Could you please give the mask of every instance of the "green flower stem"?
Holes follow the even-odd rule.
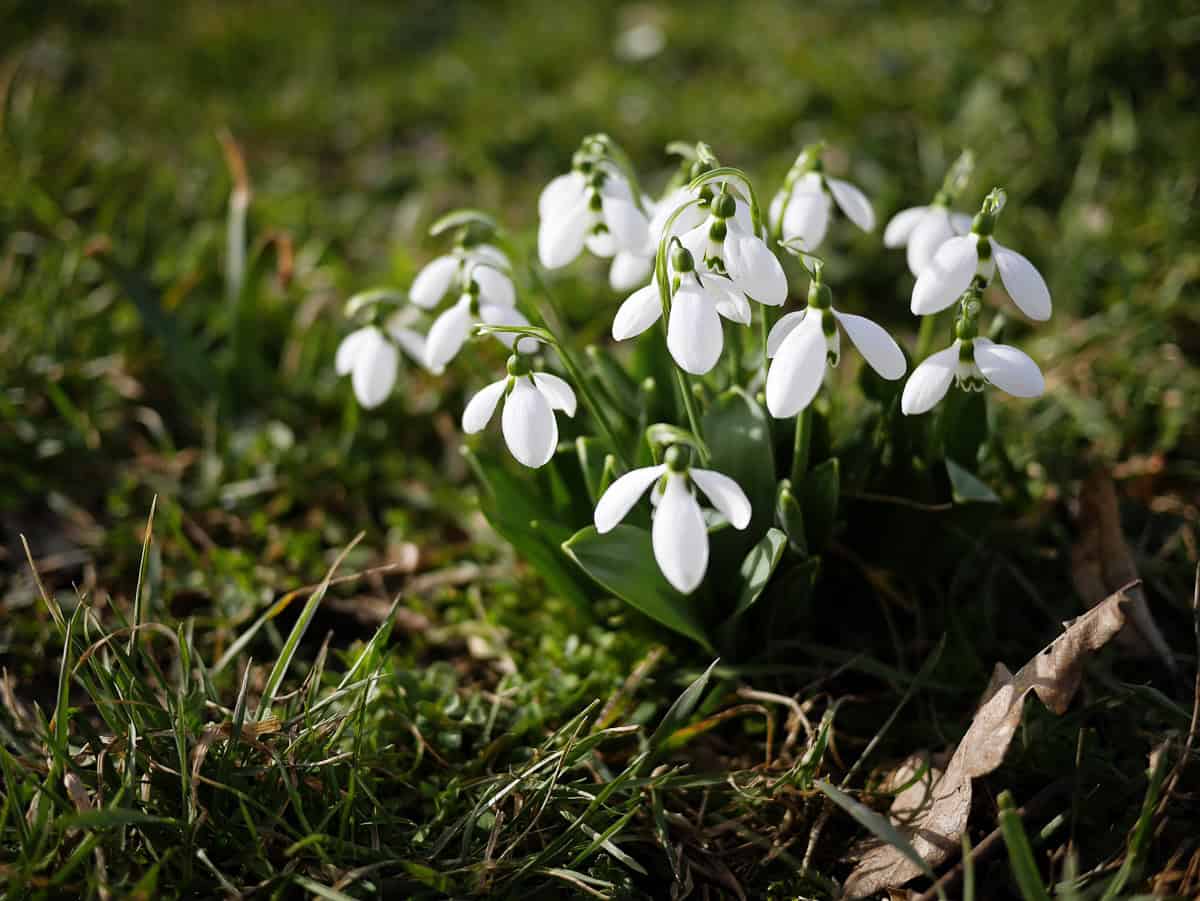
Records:
[[[769,363],[768,350],[769,325],[768,320],[769,315],[768,308],[765,304],[760,304],[760,327],[761,343],[762,365],[762,375],[763,389],[765,389]]]
[[[557,330],[551,328],[550,320],[543,312],[541,317],[552,340],[552,344],[569,376],[576,387],[582,401],[597,424],[625,472],[631,470],[631,463],[602,406],[594,395],[582,369],[557,335]],[[562,321],[555,299],[545,283],[537,266],[531,263],[529,269],[541,292],[554,315],[555,325],[561,327]]]
[[[682,396],[690,430],[698,440],[697,446],[702,462],[707,464],[710,460],[707,447],[703,440],[699,426],[699,420],[695,406],[695,400],[690,389],[689,380],[683,371],[675,365],[674,369],[679,389]]]
[[[937,331],[938,314],[923,316],[919,330],[914,363],[920,363],[928,356]]]
[[[801,411],[795,418],[794,449],[791,479],[794,490],[799,491],[808,468],[810,453],[812,422],[812,410],[811,405]]]

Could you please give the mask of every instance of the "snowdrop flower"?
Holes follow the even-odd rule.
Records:
[[[864,231],[873,231],[876,219],[872,204],[860,189],[848,181],[824,175],[819,146],[804,149],[785,178],[784,187],[773,197],[768,216],[771,229],[783,241],[807,252],[814,252],[825,239],[834,204],[857,226]]]
[[[554,410],[560,410],[572,418],[576,410],[576,397],[570,385],[558,376],[541,372],[532,372],[526,360],[515,354],[508,359],[506,377],[484,387],[468,403],[461,418],[464,433],[474,434],[483,430],[491,419],[502,397],[504,401],[501,425],[505,441],[510,451],[519,462],[530,468],[538,468],[550,461],[558,445],[558,428]]]
[[[930,205],[905,208],[892,217],[885,229],[883,239],[885,246],[891,248],[905,247],[908,266],[913,276],[918,276],[928,265],[941,245],[951,238],[967,234],[971,227],[972,220],[969,215],[952,211],[940,195]]]
[[[893,248],[905,247],[908,266],[913,276],[919,276],[945,241],[969,232],[972,220],[969,215],[952,211],[953,200],[966,188],[974,167],[974,155],[969,149],[963,151],[947,171],[941,187],[929,205],[906,208],[894,215],[885,228],[883,239],[886,247]]]
[[[542,265],[549,269],[560,268],[572,262],[586,246],[597,256],[610,257],[622,251],[634,254],[644,254],[649,241],[648,222],[631,185],[615,164],[600,154],[599,144],[585,142],[585,149],[577,152],[572,172],[554,178],[544,189],[539,198],[538,252]]]
[[[480,297],[483,302],[508,307],[514,306],[516,301],[515,290],[510,276],[511,266],[505,254],[493,245],[477,244],[470,246],[456,248],[454,252],[434,258],[419,271],[408,293],[412,302],[423,309],[433,310],[455,284],[465,288],[473,280],[478,284]]]
[[[707,529],[703,513],[692,487],[699,489],[717,510],[737,529],[745,529],[751,520],[751,504],[740,486],[731,478],[715,471],[688,466],[680,449],[674,446],[668,449],[664,464],[632,470],[613,482],[598,501],[594,516],[595,529],[601,534],[608,532],[624,519],[641,496],[657,482],[661,488],[661,496],[653,513],[652,546],[657,563],[667,581],[681,593],[690,594],[700,585],[706,572],[709,552]]]
[[[940,246],[929,263],[919,274],[911,297],[911,311],[918,316],[934,314],[954,304],[973,284],[983,288],[997,272],[1005,288],[1018,308],[1033,320],[1043,321],[1049,319],[1051,312],[1051,296],[1043,277],[1027,258],[995,241],[991,236],[997,217],[1004,206],[1005,193],[996,188],[985,199],[980,212],[975,218],[969,234],[950,238]]]
[[[427,337],[424,360],[426,366],[434,373],[441,373],[462,347],[475,325],[480,324],[508,326],[530,325],[528,319],[515,308],[515,296],[494,291],[485,294],[485,273],[497,271],[489,267],[477,266],[470,270],[469,280],[461,297],[434,320]],[[495,335],[507,348],[513,348],[514,344],[523,352],[531,352],[538,343],[532,338],[500,333]]]
[[[1037,397],[1044,392],[1044,378],[1036,363],[1026,354],[1012,346],[995,343],[984,337],[959,338],[949,347],[933,354],[916,367],[904,388],[901,403],[902,413],[910,415],[921,414],[933,408],[946,394],[952,381],[966,391],[981,391],[987,383],[1015,396],[1025,398]]]
[[[374,324],[365,326],[352,332],[343,339],[336,352],[335,369],[339,376],[350,375],[354,393],[359,403],[368,410],[378,407],[392,391],[397,376],[399,357],[398,346],[416,360],[424,358],[424,337],[406,325],[407,317],[397,313],[382,328]]]
[[[762,240],[740,228],[735,219],[716,216],[684,237],[671,254],[669,275],[675,284],[667,324],[667,346],[676,363],[686,372],[699,375],[709,372],[719,360],[723,347],[722,317],[747,326],[752,316],[747,297],[776,306],[786,301],[787,283],[781,265]],[[621,341],[642,333],[657,321],[663,313],[658,284],[653,281],[630,296],[619,309],[612,326],[613,339]],[[732,197],[726,194],[717,205],[731,213]],[[703,272],[696,268],[696,255],[704,254]],[[685,246],[690,241],[696,252]]]
[[[766,379],[766,400],[768,409],[775,418],[787,418],[797,415],[811,403],[823,381],[827,366],[837,366],[840,356],[840,325],[871,367],[883,378],[893,380],[901,378],[906,370],[905,358],[899,346],[881,326],[861,316],[842,313],[831,307],[832,292],[821,282],[819,265],[809,291],[809,306],[804,310],[786,314],[772,328],[767,341],[767,354],[773,361]]]

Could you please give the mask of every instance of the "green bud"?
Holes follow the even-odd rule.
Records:
[[[682,273],[691,272],[695,269],[693,256],[689,250],[681,245],[676,245],[672,251],[671,264],[676,273]]]
[[[514,378],[524,376],[530,374],[531,368],[527,358],[521,356],[520,354],[514,353],[508,359],[506,363],[506,368],[509,375]]]
[[[673,445],[667,449],[664,458],[664,462],[670,472],[677,473],[684,473],[687,469],[687,458],[682,448],[677,445]]]
[[[832,292],[830,288],[822,282],[815,280],[810,283],[808,301],[810,306],[820,309],[829,309],[832,305]]]
[[[712,210],[713,214],[721,219],[727,219],[733,217],[736,212],[736,202],[735,198],[723,190],[715,199],[713,203]]]

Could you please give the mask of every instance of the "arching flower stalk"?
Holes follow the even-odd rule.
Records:
[[[543,190],[539,198],[538,253],[542,265],[548,269],[560,268],[572,262],[586,246],[596,256],[609,258],[621,253],[644,256],[650,244],[647,215],[642,206],[643,201],[631,172],[624,165],[624,155],[607,136],[599,135],[586,138],[574,156],[572,171],[554,178]]]
[[[1032,319],[1042,321],[1049,319],[1051,312],[1051,296],[1044,279],[1030,261],[1020,254],[1000,244],[991,237],[998,217],[1006,202],[1005,191],[995,187],[984,200],[979,213],[975,216],[969,234],[950,238],[941,245],[927,266],[921,270],[912,292],[911,311],[918,316],[934,314],[951,306],[972,286],[985,288],[997,272],[1009,295],[1020,310]]]
[[[973,154],[968,150],[962,153],[945,176],[942,186],[928,205],[907,208],[894,215],[885,228],[883,238],[885,246],[892,248],[905,247],[908,267],[914,276],[918,276],[932,260],[940,246],[951,238],[969,233],[972,222],[971,215],[952,211],[952,204],[968,183],[973,166]]]
[[[646,331],[667,311],[667,343],[673,358],[682,370],[699,376],[710,371],[719,359],[725,342],[720,317],[748,326],[752,317],[748,299],[771,305],[780,305],[787,299],[787,279],[779,262],[763,240],[737,221],[737,199],[725,188],[711,201],[708,217],[685,234],[666,239],[675,245],[668,258],[668,303],[663,302],[662,286],[656,281],[635,292],[621,305],[613,324],[613,339],[625,340]]]
[[[424,337],[412,327],[412,308],[397,308],[403,297],[390,291],[373,291],[354,296],[346,305],[346,316],[353,318],[363,313],[369,314],[369,321],[346,336],[339,345],[335,358],[335,370],[339,376],[350,375],[355,397],[363,408],[372,409],[382,404],[394,387],[398,372],[400,349],[419,362],[424,359],[425,349]]]
[[[902,413],[909,415],[921,414],[928,411],[944,398],[953,382],[962,390],[975,392],[984,390],[986,385],[992,385],[1014,396],[1028,398],[1040,396],[1045,390],[1044,378],[1036,363],[1022,351],[1009,345],[999,344],[978,335],[981,288],[975,287],[963,298],[962,310],[955,326],[956,340],[948,347],[931,355],[916,367],[905,386],[901,400]]]
[[[871,202],[859,188],[848,181],[825,175],[822,156],[824,144],[815,144],[805,148],[799,155],[787,174],[783,185],[772,200],[768,218],[772,234],[779,240],[808,253],[814,253],[825,239],[834,204],[858,227],[867,232],[874,230],[876,219]]]
[[[515,353],[508,360],[506,377],[488,385],[475,394],[465,408],[462,419],[463,432],[472,435],[483,430],[491,419],[497,406],[503,398],[502,431],[505,442],[515,459],[527,467],[538,468],[550,461],[558,445],[558,425],[553,411],[558,410],[573,418],[576,410],[576,395],[567,381],[553,374],[532,371],[527,359]]]
[[[733,527],[740,530],[748,527],[752,512],[750,502],[736,481],[713,470],[689,467],[684,449],[676,445],[668,448],[662,464],[632,470],[614,481],[599,499],[595,509],[594,522],[597,533],[607,533],[623,520],[646,491],[654,487],[653,495],[659,495],[652,517],[652,545],[656,562],[667,581],[681,593],[690,594],[700,586],[706,572],[709,554],[708,531],[704,515],[693,489],[698,489]]]
[[[767,354],[773,361],[768,371],[766,385],[767,408],[775,418],[789,418],[797,415],[809,406],[820,388],[828,366],[837,366],[840,359],[840,325],[868,363],[883,379],[894,380],[901,378],[907,369],[904,354],[893,338],[879,325],[865,317],[838,312],[832,305],[832,293],[822,279],[822,267],[818,262],[814,267],[806,309],[784,315],[770,331],[767,341]]]

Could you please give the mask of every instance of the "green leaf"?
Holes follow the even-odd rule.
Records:
[[[739,578],[743,586],[731,618],[739,617],[752,607],[761,595],[781,559],[784,549],[787,544],[787,536],[779,529],[771,528],[746,556],[739,570]]]
[[[799,501],[795,497],[790,480],[785,479],[780,482],[778,495],[776,501],[776,522],[785,533],[793,551],[802,556],[808,556],[808,545],[802,512]]]
[[[584,479],[591,503],[593,507],[611,482],[615,468],[615,457],[606,451],[606,443],[597,438],[589,436],[580,436],[574,441]]]
[[[1011,795],[1007,790],[999,795],[1000,813],[999,817],[1002,835],[1008,850],[1010,866],[1022,897],[1026,901],[1050,901],[1050,897],[1045,887],[1036,863],[1031,846],[1020,816],[1017,812]]]
[[[661,624],[699,643],[707,650],[712,650],[709,640],[689,598],[675,590],[662,575],[653,556],[650,535],[646,530],[623,524],[602,535],[590,526],[579,531],[562,545],[563,550],[595,581],[624,601]]]
[[[550,535],[550,524],[556,522],[555,513],[540,502],[540,497],[527,483],[516,478],[497,463],[479,456],[464,448],[463,452],[485,488],[480,497],[480,507],[491,526],[525,559],[531,564],[554,591],[590,616],[591,601],[565,560],[559,547],[563,538]]]
[[[733,479],[744,491],[752,507],[751,521],[745,530],[725,529],[711,536],[709,574],[717,592],[738,593],[736,573],[745,555],[772,524],[777,483],[770,427],[765,409],[741,388],[731,388],[717,397],[702,418],[701,429],[710,454],[708,467]]]
[[[840,465],[837,458],[831,458],[811,469],[806,477],[801,505],[810,552],[817,553],[824,549],[832,537],[836,523],[840,491]]]
[[[720,659],[713,661],[704,672],[687,687],[670,707],[649,739],[649,746],[652,752],[662,748],[674,733],[684,726],[699,702],[713,670]]]
[[[980,503],[999,503],[1000,499],[986,483],[952,460],[948,458],[944,461],[951,484],[954,503],[962,504],[975,502]]]

